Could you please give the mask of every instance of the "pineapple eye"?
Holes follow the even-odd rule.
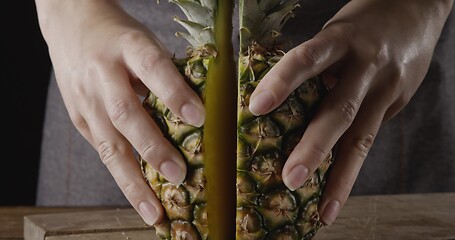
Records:
[[[145,162],[141,161],[144,177],[164,206],[166,215],[163,223],[155,226],[157,235],[162,239],[232,240],[237,239],[286,240],[311,239],[322,225],[319,220],[318,205],[326,174],[332,159],[331,154],[301,188],[291,191],[283,184],[282,171],[285,161],[300,140],[319,102],[325,93],[319,78],[310,79],[299,87],[275,110],[264,116],[254,116],[248,108],[251,95],[263,77],[284,56],[284,51],[280,49],[281,29],[287,20],[294,15],[292,11],[297,7],[298,0],[239,0],[240,18],[240,47],[236,68],[233,56],[231,38],[233,0],[171,0],[180,7],[188,18],[187,20],[175,18],[177,22],[187,29],[188,33],[177,33],[190,43],[186,58],[173,60],[177,68],[189,85],[198,93],[205,105],[206,119],[204,126],[198,128],[188,125],[176,116],[158,99],[151,94],[143,102],[144,107],[161,128],[164,136],[179,149],[187,164],[187,175],[185,181],[178,186],[169,183]]]

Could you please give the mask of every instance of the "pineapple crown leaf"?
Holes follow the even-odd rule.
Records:
[[[240,27],[241,48],[242,52],[247,50],[249,45],[256,42],[267,48],[273,48],[277,40],[284,25],[290,18],[294,16],[293,10],[299,7],[298,0],[247,0],[243,1],[240,1],[241,18]]]
[[[177,4],[181,9],[188,19],[190,21],[201,24],[209,26],[213,26],[214,24],[214,18],[213,11],[212,11],[206,7],[205,7],[198,2],[197,1],[185,0],[169,0],[173,3]]]
[[[178,22],[181,25],[188,31],[188,33],[180,32],[176,32],[176,36],[185,38],[193,47],[202,46],[213,43],[214,41],[213,36],[214,38],[214,32],[212,27],[205,26],[188,20],[180,19],[178,17],[174,17],[174,21]]]
[[[212,12],[216,7],[216,1],[212,0],[203,0],[199,1],[202,5],[203,6],[209,9],[212,9]]]
[[[216,0],[169,0],[169,2],[174,3],[179,6],[185,15],[187,20],[177,18],[179,17],[174,17],[174,20],[184,27],[189,33],[177,32],[176,35],[184,38],[190,43],[192,47],[196,49],[201,48],[205,45],[210,44],[214,44],[214,22],[215,16]]]

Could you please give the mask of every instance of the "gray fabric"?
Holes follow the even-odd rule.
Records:
[[[48,93],[47,109],[45,119],[45,125],[43,135],[42,151],[39,178],[37,200],[37,205],[51,205],[55,206],[60,205],[110,205],[127,204],[126,200],[110,174],[100,160],[98,155],[79,133],[70,120],[57,86],[54,75],[52,76]]]
[[[393,119],[382,127],[360,173],[352,194],[366,194],[455,191],[455,110],[455,47],[454,14],[452,13],[441,36],[429,73],[414,97],[405,109]],[[128,203],[94,150],[81,136],[70,121],[53,76],[49,89],[43,141],[37,200],[37,205],[127,205]],[[175,38],[174,33],[182,28],[170,20],[173,15],[180,15],[178,8],[166,1],[161,1],[160,5],[156,5],[155,1],[130,1],[124,0],[123,5],[128,12],[150,28],[169,49],[185,49],[187,44],[184,40]],[[297,17],[291,20],[284,30],[284,34],[293,34],[292,46],[312,37],[323,25],[347,1],[335,0],[326,1],[312,0],[304,0],[298,10]],[[234,35],[232,40],[237,41],[239,35]],[[182,55],[184,51],[176,52],[177,56]]]
[[[100,160],[97,152],[85,140],[76,129],[70,120],[57,86],[54,75],[52,75],[49,87],[44,127],[37,195],[37,205],[127,205],[128,203],[112,177]],[[142,23],[149,27],[168,49],[182,49],[182,52],[175,52],[176,56],[183,55],[187,45],[185,41],[176,39],[175,32],[182,29],[172,21],[172,16],[180,14],[179,9],[173,4],[163,1],[158,5],[153,1],[129,1],[125,0],[122,3],[126,11],[135,17]]]

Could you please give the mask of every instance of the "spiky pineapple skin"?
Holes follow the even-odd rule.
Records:
[[[237,174],[237,199],[236,238],[240,240],[255,239],[311,239],[321,226],[317,210],[320,197],[324,186],[326,172],[332,160],[331,154],[301,188],[291,192],[284,184],[281,175],[285,161],[302,136],[322,97],[325,93],[325,89],[320,79],[316,77],[305,82],[290,95],[278,108],[266,115],[256,117],[248,109],[250,95],[264,75],[281,59],[283,51],[268,52],[257,46],[252,46],[247,55],[241,56],[239,67],[238,119]],[[144,107],[162,129],[163,133],[181,152],[188,166],[188,174],[182,185],[176,186],[168,182],[142,159],[142,169],[146,180],[163,204],[166,214],[165,220],[156,226],[157,234],[161,239],[178,239],[185,235],[195,237],[192,239],[210,239],[207,224],[208,218],[206,210],[207,201],[206,192],[206,179],[204,174],[203,127],[199,128],[188,125],[174,115],[151,93],[143,102]],[[203,100],[208,63],[211,56],[200,52],[186,59],[175,60],[176,65],[189,84],[197,91]]]
[[[325,87],[319,77],[307,80],[293,92],[287,98],[278,108],[263,116],[254,116],[248,109],[251,94],[264,76],[284,55],[281,46],[283,42],[280,38],[282,29],[287,20],[294,16],[293,10],[297,8],[299,0],[240,0],[240,54],[238,64],[239,83],[238,106],[237,181],[237,202],[236,239],[242,240],[311,239],[322,225],[319,219],[318,206],[326,180],[326,173],[332,161],[331,152],[320,166],[298,190],[290,191],[284,184],[282,178],[282,170],[286,160],[301,138],[306,128],[315,112],[320,101],[326,92]]]
[[[146,181],[163,205],[166,214],[163,221],[155,226],[157,236],[163,239],[187,239],[182,237],[186,236],[190,239],[208,239],[207,204],[206,186],[207,182],[204,170],[203,151],[203,127],[198,128],[185,123],[171,112],[158,98],[151,93],[148,96],[143,102],[143,106],[158,125],[167,139],[182,153],[187,165],[187,175],[183,183],[178,186],[169,182],[155,170],[143,159],[139,155],[142,171]],[[209,63],[213,56],[210,49],[203,49],[199,51],[193,51],[189,53],[189,57],[184,59],[174,59],[174,63],[186,81],[199,95],[202,101],[204,102],[203,94],[205,86],[205,82]]]
[[[236,239],[242,240],[257,239],[271,240],[276,239],[311,239],[321,226],[317,209],[319,201],[325,182],[325,176],[332,159],[331,153],[316,171],[305,183],[301,188],[291,191],[284,185],[282,178],[282,170],[286,160],[301,138],[319,103],[325,93],[325,87],[318,77],[307,80],[300,86],[276,109],[268,114],[261,116],[254,116],[248,109],[250,96],[265,74],[280,60],[284,53],[280,50],[269,51],[253,43],[245,54],[239,57],[238,133],[237,164],[237,200]]]
[[[248,109],[250,96],[263,77],[283,56],[284,52],[280,50],[276,41],[282,26],[292,15],[292,10],[296,8],[298,0],[281,1],[277,0],[241,0],[240,53],[238,64],[237,153],[237,180],[236,239],[243,240],[311,239],[321,226],[317,209],[324,186],[326,174],[332,160],[331,153],[301,188],[294,191],[287,189],[282,180],[282,169],[286,160],[301,138],[321,99],[325,93],[324,85],[318,77],[306,81],[292,93],[277,109],[263,116],[254,116]],[[162,239],[210,239],[208,224],[210,218],[207,214],[207,184],[203,141],[204,127],[197,128],[187,124],[177,117],[158,99],[151,92],[142,104],[161,129],[165,137],[180,151],[186,162],[188,171],[185,181],[179,186],[170,183],[139,156],[143,173],[146,181],[154,191],[164,207],[165,213],[164,220],[159,224],[155,225],[157,236]],[[176,19],[189,33],[177,33],[189,41],[191,46],[186,59],[173,59],[176,66],[186,81],[199,95],[204,103],[207,74],[210,63],[216,56],[213,21],[216,5],[214,0],[170,0],[180,6],[189,20]],[[212,194],[223,189],[212,189]],[[223,140],[219,139],[219,144],[223,144]]]

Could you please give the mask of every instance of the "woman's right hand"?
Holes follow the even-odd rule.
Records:
[[[175,114],[195,126],[200,126],[204,123],[205,114],[203,105],[196,93],[186,84],[171,60],[171,56],[148,29],[126,13],[116,1],[108,0],[36,0],[37,9],[42,32],[48,46],[58,85],[66,107],[73,123],[86,140],[95,148],[127,199],[142,217],[147,224],[152,225],[159,222],[163,215],[162,205],[144,180],[134,154],[133,147],[149,163],[169,181],[178,184],[184,180],[186,173],[186,166],[180,154],[163,136],[160,130],[143,108],[138,94],[144,95],[149,89]]]

